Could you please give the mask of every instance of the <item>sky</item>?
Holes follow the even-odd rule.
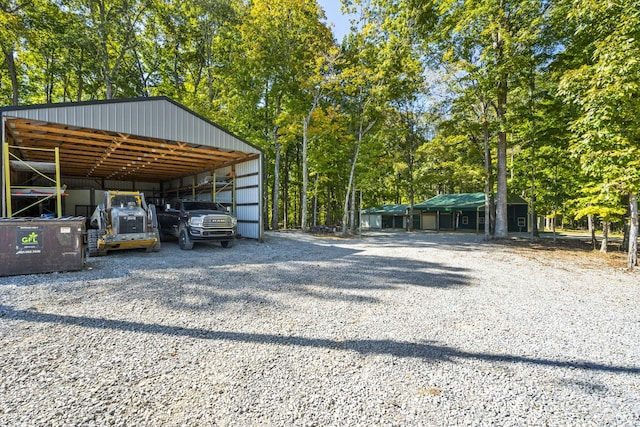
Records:
[[[338,42],[342,41],[343,37],[348,34],[350,29],[349,18],[348,16],[344,16],[340,10],[341,4],[340,0],[318,0],[318,2],[325,11],[327,18],[327,23],[333,23],[334,25],[332,29],[335,37]]]

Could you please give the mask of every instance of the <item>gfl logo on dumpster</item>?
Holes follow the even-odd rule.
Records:
[[[26,244],[37,244],[38,242],[38,235],[36,232],[32,232],[32,233],[26,236],[22,237],[21,242],[21,243]]]

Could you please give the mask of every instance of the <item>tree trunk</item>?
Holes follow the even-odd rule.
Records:
[[[317,226],[318,213],[317,209],[318,205],[318,191],[319,177],[316,173],[314,185],[313,203],[312,224],[313,226]]]
[[[282,208],[283,228],[288,230],[289,207],[289,172],[288,174],[290,157],[288,152],[285,152],[281,163],[283,163],[283,169],[284,173],[281,179],[282,182],[280,194],[280,197],[282,201],[283,209]]]
[[[497,184],[495,238],[508,238],[507,183],[507,115],[508,77],[507,73],[503,71],[500,76],[497,85],[497,100],[496,113],[499,127],[498,132],[497,161]],[[494,34],[494,44],[496,52],[496,57],[497,65],[500,66],[505,62],[504,43],[501,31],[496,30]],[[504,9],[504,5],[501,1],[501,8]]]
[[[409,218],[407,230],[412,233],[413,229],[413,207],[415,203],[414,173],[414,165],[415,159],[414,150],[414,138],[411,134],[411,143],[407,144],[409,148],[408,149],[407,158],[409,177],[409,203],[408,212]]]
[[[277,132],[278,126],[275,126],[273,135],[275,146],[275,156],[274,177],[274,181],[272,193],[272,215],[271,228],[275,231],[279,230],[279,189],[280,173],[279,173],[281,158],[281,143],[277,139]]]
[[[531,236],[533,241],[539,238],[539,233],[537,223],[537,215],[535,201],[536,203],[535,188],[535,167],[532,163],[531,186]]]
[[[83,69],[84,61],[84,49],[81,49],[80,53],[80,57],[76,68],[77,76],[77,93],[76,98],[77,102],[82,101],[84,86],[84,73]]]
[[[361,142],[360,136],[358,140],[352,163],[344,204],[342,223],[342,235],[345,236],[347,235],[347,227],[349,208],[349,202],[351,190],[355,174],[355,169],[359,153]]]
[[[630,194],[629,198],[630,218],[628,260],[628,267],[633,268],[638,266],[638,211],[637,194]]]
[[[554,205],[554,209],[552,221],[552,234],[553,238],[552,239],[554,243],[557,241],[557,232],[556,228],[557,222],[557,206]]]
[[[322,93],[319,89],[314,95],[314,98],[310,110],[307,115],[303,120],[303,133],[302,156],[302,168],[303,180],[301,200],[301,227],[302,231],[306,231],[307,219],[307,202],[308,180],[308,164],[307,160],[308,138],[308,130],[312,117],[313,113],[319,104]],[[317,180],[316,185],[317,187]]]
[[[356,188],[355,183],[353,183],[352,190],[351,202],[350,221],[350,232],[351,234],[355,234],[355,214],[357,206],[356,197]]]
[[[276,123],[273,127],[271,138],[275,146],[275,156],[274,177],[272,209],[272,230],[277,231],[279,228],[279,190],[280,172],[279,174],[281,158],[281,144],[279,140],[279,127]],[[281,111],[281,106],[282,94],[278,94],[276,98],[276,106],[275,110],[274,121],[278,118]]]
[[[486,240],[491,239],[492,230],[491,226],[493,189],[491,152],[489,144],[489,126],[485,116],[483,124],[483,136],[485,171],[485,180],[484,184],[485,194],[485,210],[484,235]]]
[[[102,67],[102,71],[105,84],[105,99],[109,100],[113,98],[112,70],[109,61],[110,63],[108,44],[107,15],[106,6],[104,1],[98,1],[97,6],[99,9],[99,15],[98,32],[100,39],[100,43]]]
[[[17,106],[19,102],[19,88],[17,76],[17,72],[15,64],[14,53],[13,49],[5,52],[5,59],[7,66],[10,78],[12,89],[12,105]]]
[[[308,128],[311,115],[310,113],[303,121],[303,130],[302,153],[302,179],[301,204],[301,230],[304,232],[307,228],[307,200],[308,178],[307,152],[308,138]]]
[[[603,253],[607,253],[608,249],[608,238],[610,225],[610,221],[604,219],[603,224],[603,238],[601,243],[600,252]]]
[[[347,235],[347,230],[348,212],[350,193],[354,180],[356,166],[362,141],[367,132],[374,126],[375,120],[367,125],[366,129],[363,129],[363,120],[361,120],[359,126],[356,149],[354,155],[346,193],[345,198],[343,213],[342,224],[342,235],[345,236]]]
[[[508,236],[507,187],[507,137],[505,129],[506,125],[506,114],[504,108],[506,101],[506,81],[499,83],[502,88],[499,97],[500,124],[501,128],[498,134],[497,163],[497,186],[496,209],[496,215],[495,238],[507,238]]]
[[[496,224],[496,204],[495,197],[492,195],[490,199],[490,208],[491,206],[490,215],[490,220],[491,236],[495,236]]]

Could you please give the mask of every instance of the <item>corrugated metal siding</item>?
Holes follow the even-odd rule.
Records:
[[[258,149],[186,110],[181,108],[165,99],[143,99],[139,101],[130,101],[118,103],[99,103],[95,104],[79,103],[78,105],[48,106],[42,108],[20,109],[3,112],[5,116],[31,119],[74,126],[184,142],[197,145],[212,146],[225,150],[259,154]]]
[[[262,226],[262,185],[260,177],[262,170],[262,157],[257,159],[239,164],[235,166],[237,179],[236,182],[236,199],[237,210],[236,215],[238,219],[238,231],[242,236],[259,239],[262,238],[261,228]],[[241,221],[253,221],[251,222],[243,222]]]
[[[220,203],[227,204],[231,204],[232,202],[232,196],[233,192],[230,190],[226,191],[216,193],[216,201]]]
[[[258,188],[251,188],[247,189],[242,189],[237,191],[236,199],[236,203],[245,205],[247,204],[254,203],[257,205],[259,201],[260,193]]]
[[[257,239],[260,238],[259,224],[249,223],[239,223],[237,229],[238,234],[244,237]]]
[[[235,166],[237,176],[250,175],[248,174],[256,173],[260,171],[260,159],[254,160],[242,163]]]
[[[238,176],[236,185],[239,187],[258,186],[260,183],[259,179],[259,175],[251,175],[247,176]]]
[[[249,221],[257,221],[259,216],[259,207],[256,205],[249,206],[237,206],[237,216],[240,222],[242,220]]]

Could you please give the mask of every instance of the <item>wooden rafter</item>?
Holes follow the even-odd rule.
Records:
[[[82,129],[24,119],[7,119],[8,134],[16,146],[47,148],[59,148],[62,174],[73,176],[83,176],[110,179],[123,179],[161,181],[223,167],[258,157],[258,155],[231,151],[205,146],[195,146],[182,142],[143,137],[120,133],[113,133],[91,129]],[[37,151],[29,153],[27,161],[42,161]]]
[[[18,132],[32,131],[33,135],[40,135],[50,133],[67,137],[72,136],[80,137],[80,139],[85,140],[105,141],[109,144],[116,139],[126,140],[128,144],[133,146],[138,145],[145,147],[153,147],[159,149],[171,149],[172,146],[177,146],[189,152],[207,154],[211,154],[211,147],[198,147],[177,141],[159,140],[151,138],[144,138],[121,134],[114,134],[102,131],[87,129],[70,129],[56,125],[51,124],[47,125],[32,125],[30,120],[22,119],[13,119],[9,121],[9,128]],[[244,153],[222,151],[218,149],[217,152],[220,156],[231,158],[241,158]]]

